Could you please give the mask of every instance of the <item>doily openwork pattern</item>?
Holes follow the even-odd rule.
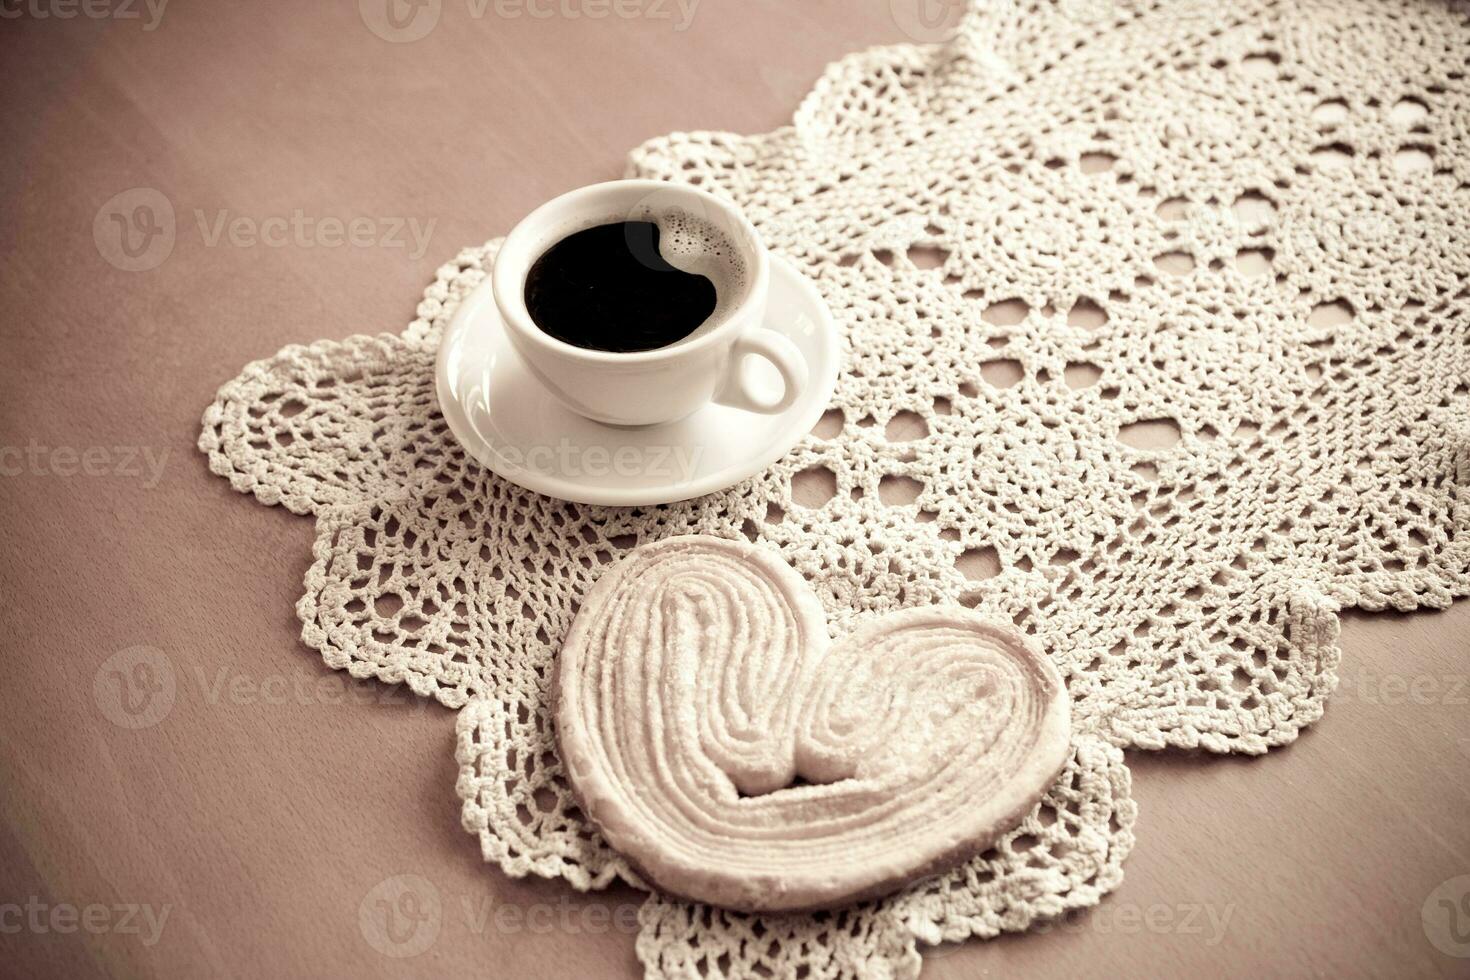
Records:
[[[468,249],[440,271],[406,332],[292,347],[246,368],[206,411],[200,447],[238,490],[317,518],[315,556],[298,609],[305,641],[333,667],[407,685],[460,711],[458,750],[465,825],[506,874],[560,876],[581,890],[637,878],[584,822],[562,780],[545,703],[552,659],[586,589],[629,546],[678,533],[743,536],[776,548],[817,590],[835,637],[875,612],[957,601],[1028,631],[1067,678],[1075,730],[1072,758],[1039,807],[995,848],[958,870],[881,901],[819,916],[743,916],[650,895],[637,950],[651,976],[914,976],[918,944],[991,935],[1093,903],[1117,883],[1133,834],[1124,748],[1263,753],[1318,718],[1336,681],[1338,608],[1441,607],[1470,590],[1470,13],[1446,1],[986,3],[946,45],[879,48],[834,63],[787,127],[767,135],[675,134],[634,151],[629,173],[697,184],[740,203],[773,249],[796,262],[821,288],[845,337],[844,369],[829,417],[781,463],[729,491],[662,508],[600,509],[537,497],[486,473],[456,446],[437,410],[432,379],[436,342],[458,303],[486,274],[495,246]]]

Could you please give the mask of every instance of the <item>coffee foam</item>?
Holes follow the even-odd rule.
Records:
[[[745,260],[725,233],[707,220],[681,210],[668,210],[652,217],[660,232],[660,252],[666,261],[683,271],[700,274],[710,279],[716,288],[717,306],[710,319],[720,315],[725,305],[733,305],[743,298],[746,290],[747,273]]]

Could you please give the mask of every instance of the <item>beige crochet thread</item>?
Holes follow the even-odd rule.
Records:
[[[1470,589],[1470,14],[1446,1],[986,3],[948,44],[874,49],[833,64],[786,128],[767,135],[675,134],[634,151],[630,173],[700,184],[741,204],[771,246],[815,279],[844,335],[844,367],[829,419],[779,464],[727,492],[667,507],[615,511],[538,498],[485,473],[449,437],[433,396],[435,344],[458,303],[486,274],[494,245],[467,250],[440,271],[406,332],[287,348],[224,386],[205,415],[200,447],[237,489],[316,517],[318,539],[299,610],[304,640],[336,668],[401,683],[457,709],[464,823],[505,873],[558,876],[583,889],[634,877],[577,813],[560,773],[545,703],[551,663],[581,597],[608,564],[634,544],[684,532],[747,537],[773,547],[813,585],[836,637],[869,614],[955,600],[1026,630],[1065,676],[1073,707],[1073,757],[1039,808],[993,849],[960,869],[882,901],[823,916],[747,917],[651,896],[637,948],[651,976],[914,976],[918,944],[990,935],[1096,902],[1120,880],[1134,813],[1120,749],[1178,747],[1260,754],[1318,718],[1336,681],[1338,608],[1441,607]],[[819,507],[798,505],[792,482],[831,489]]]

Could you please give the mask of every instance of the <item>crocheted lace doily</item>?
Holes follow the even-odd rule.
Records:
[[[537,497],[484,472],[450,437],[435,404],[433,369],[439,335],[463,296],[486,275],[495,245],[469,249],[440,270],[407,331],[290,348],[246,368],[206,411],[200,446],[237,489],[316,518],[315,556],[298,609],[303,639],[333,667],[407,686],[460,711],[458,749],[465,824],[506,874],[560,876],[581,890],[637,879],[576,812],[555,757],[545,702],[550,663],[583,593],[631,545],[672,534],[742,535],[775,548],[814,585],[838,634],[860,617],[916,604],[960,602],[1021,626],[1049,652],[1068,681],[1076,734],[1071,762],[1038,809],[997,846],[968,865],[888,899],[821,916],[757,917],[648,897],[637,949],[650,975],[913,976],[918,944],[992,935],[1094,903],[1120,880],[1134,815],[1121,749],[1178,747],[1253,754],[1290,741],[1320,714],[1336,680],[1338,608],[1441,606],[1470,591],[1470,99],[1467,9],[1438,2],[1062,2],[985,5],[947,43],[874,49],[833,64],[786,128],[760,137],[677,133],[634,151],[629,173],[697,184],[739,202],[774,250],[796,262],[825,294],[845,339],[844,368],[829,418],[778,465],[724,493],[659,508],[601,509]],[[802,479],[827,491],[817,506],[798,504],[791,487]]]

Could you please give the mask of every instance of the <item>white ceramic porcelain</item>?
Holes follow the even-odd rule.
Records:
[[[756,231],[735,206],[696,188],[649,180],[620,180],[588,186],[566,193],[538,207],[512,229],[497,254],[492,275],[494,298],[511,341],[532,374],[568,409],[594,420],[617,425],[645,425],[677,421],[713,401],[759,414],[782,414],[800,398],[809,371],[798,349],[786,337],[761,327],[768,296],[769,259]],[[627,220],[655,220],[671,212],[682,212],[709,223],[727,238],[744,261],[746,273],[741,296],[718,322],[709,322],[679,342],[654,350],[632,353],[591,350],[570,345],[539,330],[527,311],[524,299],[526,276],[532,265],[551,246],[572,233],[594,225]],[[773,364],[784,384],[774,392],[752,390],[740,365],[752,356]]]
[[[777,414],[757,414],[713,402],[674,422],[633,428],[608,426],[579,415],[560,403],[528,370],[510,340],[494,300],[492,282],[487,278],[465,299],[446,329],[437,360],[437,391],[441,409],[454,435],[474,458],[500,476],[533,491],[578,502],[618,506],[642,506],[675,501],[721,490],[763,469],[781,457],[814,426],[828,406],[837,378],[841,352],[831,315],[816,288],[792,265],[774,256],[769,260],[769,289],[763,326],[790,341],[808,365],[808,382],[791,405]],[[755,398],[768,398],[780,391],[781,379],[771,363],[751,358],[744,364],[742,380]]]

